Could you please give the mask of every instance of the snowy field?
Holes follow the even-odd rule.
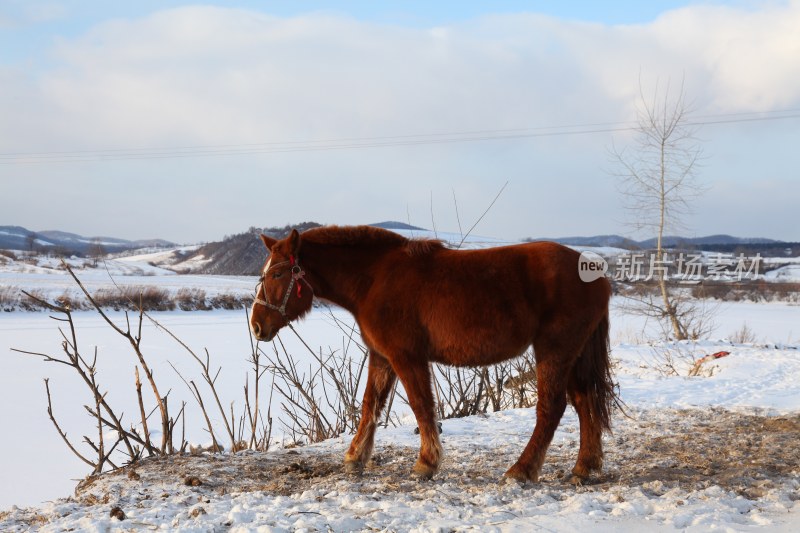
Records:
[[[85,287],[93,294],[103,290],[114,290],[118,287],[152,287],[174,295],[181,290],[195,291],[202,290],[209,299],[218,295],[251,296],[256,283],[253,277],[239,276],[221,276],[179,275],[169,268],[173,250],[127,256],[122,256],[95,263],[89,259],[72,258],[65,260],[79,276]],[[30,262],[20,259],[14,260],[0,256],[0,288],[19,297],[19,291],[24,290],[51,301],[62,296],[81,301],[85,300],[79,287],[72,282],[61,264],[61,259],[40,256]],[[192,265],[198,264],[193,260]],[[184,263],[183,268],[189,267]]]
[[[375,462],[360,479],[352,478],[341,472],[341,459],[350,437],[346,435],[314,446],[270,452],[142,462],[135,475],[110,474],[85,485],[73,496],[76,483],[88,473],[87,467],[67,450],[47,417],[43,378],[50,376],[55,415],[73,440],[94,431],[82,408],[93,399],[69,368],[10,351],[10,347],[58,355],[61,339],[55,322],[44,313],[0,313],[0,336],[3,437],[0,444],[3,479],[0,496],[0,530],[96,530],[122,529],[310,531],[344,530],[435,531],[479,529],[483,531],[556,530],[711,530],[797,530],[800,525],[800,437],[800,307],[782,304],[725,303],[719,308],[714,336],[697,343],[645,345],[649,325],[614,308],[611,335],[616,374],[629,416],[615,414],[613,435],[605,436],[606,462],[604,473],[592,484],[575,488],[566,482],[577,453],[578,431],[576,415],[569,407],[548,454],[540,485],[523,485],[500,483],[502,473],[515,460],[532,432],[535,412],[529,408],[443,422],[444,460],[441,471],[432,482],[416,483],[407,478],[419,442],[410,416],[397,428],[378,429]],[[208,348],[213,366],[222,366],[218,387],[224,403],[234,402],[239,412],[251,348],[244,311],[176,312],[155,313],[155,317],[198,352]],[[136,357],[95,313],[76,312],[79,342],[86,355],[98,350],[99,381],[129,421],[136,409],[133,375]],[[192,442],[208,443],[190,393],[167,361],[191,379],[200,379],[196,363],[167,334],[145,322],[142,347],[162,389],[171,389],[171,405],[187,400]],[[308,343],[325,351],[342,349],[343,334],[326,311],[316,310],[297,328]],[[703,365],[703,376],[681,376],[666,376],[657,369],[657,356],[665,351],[695,359],[724,349],[731,355]],[[147,279],[194,283],[223,290],[252,290],[252,280],[159,275]],[[736,346],[724,340],[746,323],[755,335],[755,343]],[[280,334],[291,353],[303,358],[304,350],[289,330]],[[125,522],[109,516],[117,505],[126,514]],[[196,476],[203,484],[187,487],[186,476]],[[111,313],[118,324],[124,321],[123,313]],[[53,292],[66,289],[61,277]],[[347,314],[338,310],[336,317],[347,321]]]

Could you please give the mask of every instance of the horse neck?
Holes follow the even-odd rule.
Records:
[[[308,242],[304,242],[300,255],[309,280],[316,296],[340,306],[355,314],[358,306],[358,302],[362,301],[372,277],[371,273],[372,267],[378,258],[371,252],[351,247],[334,246]]]

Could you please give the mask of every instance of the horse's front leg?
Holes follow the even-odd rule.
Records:
[[[438,469],[441,460],[442,450],[439,438],[439,434],[434,415],[434,403],[431,385],[431,375],[430,366],[427,362],[419,363],[402,361],[395,365],[395,369],[406,391],[410,405],[415,415],[419,427],[421,442],[420,453],[413,470],[414,475],[422,479],[430,479]]]
[[[362,404],[362,414],[358,429],[345,456],[345,466],[348,471],[360,474],[370,457],[373,449],[376,423],[391,390],[396,381],[397,376],[387,360],[382,356],[371,350],[369,354],[367,382]]]

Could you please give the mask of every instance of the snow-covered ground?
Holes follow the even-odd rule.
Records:
[[[66,260],[69,265],[77,274],[86,288],[93,294],[100,290],[113,291],[118,287],[153,288],[165,291],[174,296],[181,290],[200,291],[210,300],[219,295],[239,297],[252,296],[255,285],[255,278],[246,276],[221,276],[179,275],[169,268],[173,251],[160,251],[135,255],[119,256],[95,263],[92,259],[71,258]],[[22,259],[13,260],[0,257],[0,296],[5,295],[6,300],[16,300],[17,304],[0,301],[0,309],[18,309],[25,298],[20,291],[26,291],[51,301],[65,296],[74,301],[85,301],[80,289],[72,280],[61,264],[61,259],[44,256],[38,256],[29,262]]]
[[[92,294],[102,290],[113,291],[116,287],[137,289],[152,288],[165,291],[173,296],[181,290],[202,291],[209,302],[217,296],[230,296],[240,298],[253,295],[256,281],[254,277],[237,276],[177,274],[196,271],[209,260],[199,256],[186,261],[180,258],[199,246],[184,246],[173,249],[157,249],[128,252],[113,255],[101,260],[74,257],[64,260],[78,274],[82,282]],[[30,256],[18,251],[15,258],[0,255],[0,310],[26,309],[23,303],[27,298],[20,291],[31,292],[41,298],[52,300],[63,297],[73,301],[84,302],[85,298],[79,288],[74,284],[61,263],[62,259],[45,255]],[[397,230],[403,235],[414,238],[440,238],[451,246],[466,249],[476,249],[514,243],[493,238],[470,235],[465,237],[454,233],[438,233],[422,230]]]
[[[629,417],[616,413],[613,434],[605,438],[606,462],[604,473],[594,484],[574,488],[565,480],[577,454],[578,426],[570,407],[550,449],[540,485],[523,486],[499,482],[503,472],[517,457],[533,430],[534,410],[524,409],[448,421],[443,424],[444,465],[434,481],[419,483],[407,479],[418,445],[412,418],[403,416],[404,426],[377,430],[376,463],[357,480],[342,473],[340,463],[349,435],[299,449],[142,462],[135,475],[111,474],[82,487],[78,494],[69,496],[88,468],[67,450],[47,417],[43,378],[50,377],[55,415],[74,442],[94,431],[82,408],[93,399],[69,368],[10,351],[11,347],[56,355],[60,349],[59,326],[44,313],[0,313],[0,388],[3,392],[0,415],[4,430],[0,445],[0,530],[63,530],[156,529],[206,531],[221,529],[238,531],[349,530],[427,531],[473,529],[501,531],[535,530],[756,529],[795,531],[800,527],[800,443],[800,307],[782,304],[724,303],[717,311],[717,329],[712,338],[696,343],[646,344],[648,324],[613,307],[611,336],[616,375]],[[224,403],[241,408],[245,376],[251,351],[244,311],[176,312],[155,313],[157,319],[199,352],[208,347],[213,367],[223,367],[217,382]],[[92,312],[75,313],[80,345],[89,356],[97,345],[99,378],[110,400],[131,421],[137,411],[133,381],[135,358],[128,347]],[[190,441],[207,442],[196,404],[168,361],[193,380],[200,378],[196,363],[167,334],[145,321],[142,347],[163,390],[170,389],[170,406],[188,401]],[[325,310],[315,310],[297,329],[309,343],[324,350],[341,350],[344,335]],[[159,275],[141,277],[149,283],[195,283],[207,289],[252,291],[252,279]],[[54,293],[68,289],[65,276],[32,272],[17,279],[20,287],[43,288],[52,276]],[[704,365],[701,377],[685,377],[692,360],[723,350],[731,354]],[[757,342],[736,345],[724,340],[747,323]],[[280,334],[289,351],[302,359],[305,350],[289,330]],[[682,376],[665,375],[660,357],[671,353]],[[109,515],[116,505],[126,514],[123,522]],[[186,486],[186,476],[197,476],[200,486]],[[123,313],[111,313],[118,324],[124,323]],[[347,313],[335,311],[336,318],[347,320]]]

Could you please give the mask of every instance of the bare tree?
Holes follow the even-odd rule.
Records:
[[[94,237],[91,244],[87,249],[87,254],[93,261],[93,266],[97,267],[98,261],[104,257],[106,253],[105,247],[104,247],[100,238]]]
[[[612,159],[621,169],[617,174],[630,222],[637,230],[655,231],[656,237],[656,249],[651,259],[653,263],[651,271],[659,289],[660,300],[649,298],[646,304],[650,315],[665,320],[677,340],[684,340],[695,334],[693,321],[697,314],[688,300],[674,297],[668,287],[668,262],[665,257],[664,236],[666,231],[684,228],[683,217],[690,213],[690,202],[704,191],[696,179],[696,170],[703,150],[696,135],[697,127],[690,121],[690,108],[686,101],[683,82],[677,91],[673,91],[669,83],[662,93],[657,86],[649,100],[645,95],[640,83],[640,98],[633,144],[630,148],[619,150],[612,146]]]
[[[38,236],[35,232],[27,233],[26,240],[26,244],[29,252],[34,252],[37,245]]]
[[[129,314],[125,312],[125,326],[118,326],[103,310],[96,298],[90,294],[69,265],[62,261],[62,267],[67,271],[84,294],[91,306],[115,332],[127,340],[139,362],[134,368],[134,380],[139,420],[123,423],[124,413],[118,414],[107,397],[108,390],[102,387],[98,379],[98,349],[89,357],[80,348],[77,329],[73,317],[73,309],[68,301],[52,303],[37,295],[22,291],[35,304],[31,308],[45,309],[55,314],[50,317],[67,327],[60,327],[62,355],[37,352],[12,348],[14,352],[39,357],[48,362],[59,363],[73,369],[91,392],[92,402],[83,406],[93,421],[97,434],[96,438],[84,434],[82,442],[94,453],[85,453],[58,422],[54,413],[54,404],[60,404],[52,398],[49,379],[45,379],[48,416],[63,441],[80,460],[92,467],[92,474],[100,474],[107,468],[117,469],[122,460],[126,464],[134,464],[146,456],[165,456],[184,453],[188,448],[192,453],[206,451],[201,447],[193,447],[186,439],[186,402],[182,402],[176,416],[170,414],[168,401],[171,392],[161,395],[157,386],[154,373],[146,361],[142,345],[143,325],[145,318],[168,335],[189,352],[202,369],[202,376],[220,413],[224,428],[231,442],[230,452],[249,448],[267,452],[271,443],[272,420],[271,407],[267,408],[265,421],[259,409],[259,383],[267,368],[260,364],[255,345],[251,345],[253,352],[255,395],[251,398],[249,391],[249,375],[244,388],[244,411],[237,423],[233,402],[230,403],[230,412],[226,411],[216,388],[216,381],[221,369],[213,372],[209,352],[205,350],[205,357],[200,357],[170,330],[145,311],[142,296],[136,301],[131,297],[126,297],[129,304],[137,309],[137,321],[132,329]],[[219,442],[200,389],[195,382],[178,373],[199,405],[213,444],[207,451],[221,453],[225,449]],[[161,445],[154,444],[151,419],[156,412],[160,414]],[[150,386],[155,397],[155,407],[147,407],[142,391],[143,382]],[[175,446],[176,426],[182,424],[179,446]],[[248,443],[244,436],[246,421],[251,433]],[[245,312],[245,324],[250,323]],[[268,401],[271,405],[272,395],[271,390]],[[116,289],[121,289],[112,278]]]

